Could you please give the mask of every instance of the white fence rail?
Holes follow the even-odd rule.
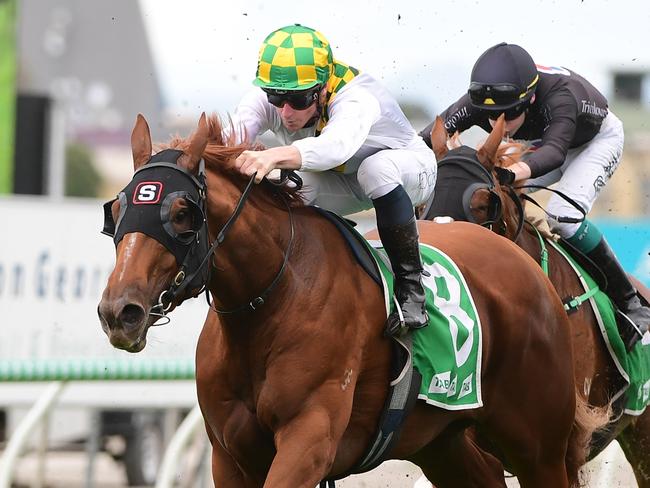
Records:
[[[62,380],[51,383],[20,424],[12,436],[0,461],[0,488],[11,488],[14,469],[17,462],[29,437],[35,429],[49,412],[66,385]]]
[[[14,431],[0,460],[0,488],[10,488],[16,465],[32,433],[48,416],[57,403],[66,386],[72,381],[103,381],[107,380],[132,381],[154,381],[189,380],[194,378],[194,360],[167,360],[159,359],[143,361],[87,360],[78,360],[34,360],[0,361],[0,382],[28,382],[49,381],[49,384]],[[202,425],[201,411],[196,405],[182,423],[170,441],[160,469],[156,484],[157,488],[171,488],[174,484],[175,468],[188,442]],[[43,486],[43,480],[36,480],[39,486]]]

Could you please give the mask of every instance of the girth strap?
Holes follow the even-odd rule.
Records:
[[[412,335],[408,333],[405,337],[396,339],[398,349],[403,348],[402,352],[406,352],[408,356],[404,368],[400,374],[391,384],[386,405],[380,421],[380,427],[373,444],[355,470],[357,472],[364,472],[373,469],[383,462],[386,456],[397,442],[402,425],[408,414],[414,405],[420,388],[421,376],[419,372],[413,368],[412,351]]]
[[[581,305],[595,295],[600,290],[598,286],[595,286],[579,296],[571,296],[563,298],[563,304],[565,311],[569,314],[576,311]],[[545,244],[545,240],[537,228],[529,222],[527,222],[533,229],[537,235],[540,247],[540,264],[546,276],[548,276],[548,251]],[[576,269],[566,255],[564,249],[557,245],[553,245],[566,261],[567,260],[578,276],[581,276],[580,272]]]

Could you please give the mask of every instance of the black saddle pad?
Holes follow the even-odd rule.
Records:
[[[319,207],[313,206],[312,208],[332,223],[338,230],[348,245],[356,260],[374,281],[381,287],[383,287],[381,275],[376,263],[363,236],[355,229],[350,221],[334,213]]]

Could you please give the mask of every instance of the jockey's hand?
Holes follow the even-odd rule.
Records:
[[[494,167],[494,170],[497,177],[498,183],[501,185],[511,185],[515,180],[515,173],[508,168],[500,167]]]
[[[235,162],[236,168],[243,174],[249,177],[256,173],[255,179],[255,183],[260,183],[267,174],[275,168],[274,160],[267,154],[268,150],[260,151],[245,150],[237,158]]]
[[[529,179],[531,176],[531,170],[529,166],[524,161],[520,161],[512,165],[507,168],[515,174],[514,182],[518,182],[523,181]]]
[[[235,162],[236,168],[243,174],[249,177],[256,173],[255,179],[255,183],[260,183],[264,177],[268,175],[273,169],[299,169],[301,165],[301,155],[297,148],[293,146],[283,146],[260,151],[245,150],[237,158]]]

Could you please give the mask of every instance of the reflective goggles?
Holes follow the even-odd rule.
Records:
[[[318,101],[321,86],[317,86],[306,90],[296,91],[265,89],[263,89],[267,95],[268,102],[276,107],[281,108],[286,104],[295,110],[305,110]]]
[[[469,95],[473,104],[481,106],[495,105],[495,106],[512,104],[522,99],[526,95],[527,91],[521,92],[520,88],[512,84],[485,84],[472,82],[468,90]]]

